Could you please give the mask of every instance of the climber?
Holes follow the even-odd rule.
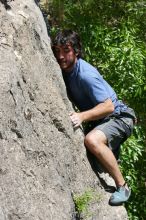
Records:
[[[110,205],[120,205],[129,199],[131,191],[124,179],[124,178],[119,168],[117,161],[120,145],[131,135],[136,118],[134,111],[117,98],[116,94],[112,87],[105,81],[96,68],[91,65],[82,59],[82,50],[80,38],[78,34],[71,30],[64,30],[58,32],[52,42],[52,49],[61,69],[66,86],[67,92],[70,99],[80,111],[70,113],[70,118],[72,123],[75,128],[79,127],[84,122],[89,123],[88,132],[86,127],[86,133],[84,141],[86,147],[97,159],[105,168],[108,173],[113,177],[116,185],[116,190],[111,196],[109,202]]]

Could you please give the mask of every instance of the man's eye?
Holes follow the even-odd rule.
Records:
[[[64,48],[64,52],[66,52],[66,53],[70,51],[69,48]]]
[[[54,52],[57,53],[61,51],[59,49],[55,49]]]

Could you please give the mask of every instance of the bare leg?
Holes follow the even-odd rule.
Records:
[[[89,151],[95,155],[96,157],[106,169],[108,173],[112,176],[117,186],[122,186],[125,182],[125,181],[122,175],[115,157],[114,155],[107,145],[107,139],[105,135],[102,131],[94,129],[86,135],[85,140],[85,145]]]

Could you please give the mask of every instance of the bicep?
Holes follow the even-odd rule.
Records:
[[[105,102],[105,100],[109,99],[110,98],[105,86],[104,85],[102,81],[103,80],[99,78],[95,75],[89,75],[88,77],[88,75],[83,79],[82,80],[82,85],[84,90],[86,94],[90,99],[94,105]]]

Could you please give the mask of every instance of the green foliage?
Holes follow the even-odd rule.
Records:
[[[99,202],[99,201],[101,198],[101,196],[94,191],[90,189],[91,190],[86,190],[83,194],[79,195],[75,194],[73,197],[73,198],[75,205],[76,210],[79,215],[82,213],[86,214],[87,216],[89,213],[88,207],[90,203],[95,202]]]
[[[138,114],[143,120],[146,109],[146,88],[145,84],[146,76],[146,48],[145,39],[146,15],[145,17],[146,9],[145,5],[142,0],[140,1],[133,0],[133,1],[100,0],[97,2],[93,0],[75,1],[71,0],[69,1],[64,1],[64,13],[63,20],[58,25],[58,27],[74,29],[79,32],[85,49],[85,59],[98,68],[100,72],[109,83],[114,87],[120,98],[132,106]],[[53,8],[57,8],[55,4]]]
[[[56,26],[57,24],[62,22],[64,17],[64,0],[40,0],[40,3],[39,4],[41,9],[47,18],[50,26]]]
[[[130,199],[128,203],[126,203],[126,207],[128,211],[129,217],[130,220],[145,220],[146,214],[146,208],[145,210],[146,204],[146,151],[143,146],[145,137],[143,131],[141,127],[136,127],[134,131],[134,135],[124,144],[121,157],[122,159],[122,169],[123,173],[127,180],[132,190],[131,198]]]
[[[115,89],[119,96],[121,98],[134,107],[139,114],[143,114],[146,109],[146,88],[145,84],[146,74],[146,48],[144,40],[145,36],[145,30],[141,26],[141,20],[145,19],[144,14],[146,11],[143,1],[107,1],[101,0],[97,2],[92,0],[86,0],[82,1],[77,1],[74,5],[72,0],[66,3],[65,12],[64,23],[61,23],[63,27],[74,29],[80,33],[85,50],[85,59],[98,68],[100,71]],[[140,108],[137,99],[141,103]]]

